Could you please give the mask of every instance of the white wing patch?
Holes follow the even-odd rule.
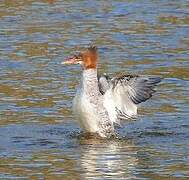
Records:
[[[104,96],[104,100],[103,102],[104,106],[106,109],[108,113],[110,119],[113,125],[113,123],[117,123],[120,124],[119,119],[117,117],[116,105],[115,102],[114,97],[111,90],[110,90],[106,91],[106,92]]]
[[[137,105],[147,100],[152,96],[155,91],[154,92],[154,87],[161,81],[161,77],[149,76],[125,75],[115,77],[111,79],[106,75],[105,75],[99,78],[99,84],[100,93],[101,91],[103,96],[104,94],[103,100],[104,106],[106,109],[108,113],[110,119],[112,123],[116,123],[120,124],[120,119],[126,119],[135,118],[137,115]]]
[[[137,113],[137,105],[133,103],[131,99],[130,99],[126,90],[122,85],[118,84],[114,89],[112,85],[109,89],[108,89],[104,95],[104,107],[107,109],[111,122],[114,123],[120,124],[120,119],[128,119],[134,117],[136,117]],[[129,88],[128,86],[127,88]]]

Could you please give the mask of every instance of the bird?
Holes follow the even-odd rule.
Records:
[[[73,111],[75,115],[78,119],[81,126],[85,132],[97,134],[100,138],[109,138],[117,136],[115,130],[116,125],[120,125],[122,120],[135,119],[137,116],[137,108],[139,104],[151,98],[155,91],[154,89],[157,84],[161,82],[161,78],[156,76],[135,75],[129,74],[123,74],[113,77],[108,76],[107,74],[99,75],[97,70],[97,66],[99,58],[98,50],[96,46],[89,46],[82,51],[68,58],[60,64],[68,65],[79,64],[82,66],[82,75],[80,84],[78,88],[75,96],[73,100]]]

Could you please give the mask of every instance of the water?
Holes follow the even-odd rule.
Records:
[[[156,2],[151,0],[143,1],[89,1],[23,0],[15,1],[5,0],[0,3],[0,179],[145,179],[189,179],[189,109],[189,8],[188,0],[174,1],[165,0]],[[98,45],[100,54],[99,71],[111,74],[118,72],[130,72],[134,73],[159,75],[164,78],[162,82],[157,88],[157,92],[153,98],[142,105],[139,111],[140,116],[137,121],[129,122],[123,122],[123,126],[117,130],[119,134],[119,139],[106,140],[90,139],[82,137],[79,126],[71,111],[71,104],[81,71],[80,66],[65,66],[59,65],[65,58],[82,47],[92,43]]]

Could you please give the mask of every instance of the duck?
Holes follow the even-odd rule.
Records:
[[[79,122],[84,132],[97,134],[99,137],[106,138],[115,137],[116,135],[115,129],[116,125],[121,125],[121,121],[126,120],[132,119],[136,119],[137,113],[138,105],[150,99],[155,92],[154,88],[161,80],[161,78],[156,76],[133,75],[131,74],[119,74],[118,76],[112,77],[108,76],[107,74],[99,75],[97,69],[98,60],[99,60],[98,50],[96,46],[90,46],[82,51],[68,58],[60,64],[66,65],[70,65],[79,64],[82,66],[82,74],[81,81],[79,85],[75,96],[73,100],[73,111]]]

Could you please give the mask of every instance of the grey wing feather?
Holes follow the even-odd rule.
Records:
[[[119,119],[128,119],[134,117],[136,117],[137,113],[137,104],[138,104],[145,101],[149,99],[155,91],[154,89],[155,85],[161,81],[161,77],[149,76],[127,75],[123,75],[121,76],[110,79],[111,78],[106,78],[102,79],[106,81],[106,83],[99,81],[99,82],[103,88],[104,100],[104,104],[108,112],[112,118],[112,122],[114,122],[119,123]],[[108,85],[104,84],[108,83]]]
[[[128,91],[129,98],[134,102],[132,103],[138,104],[147,100],[152,97],[153,93],[155,92],[154,88],[161,80],[161,78],[160,77],[146,76],[137,76],[130,78],[126,77],[126,79],[123,77],[125,81],[124,80],[123,86],[127,87],[126,90],[127,91]]]
[[[131,88],[127,89],[127,90],[132,101],[136,104],[138,104],[145,101],[150,98],[155,91],[154,88],[161,80],[161,78],[160,77],[150,76],[145,76],[129,75],[125,75],[118,77],[111,78],[105,74],[101,76],[98,76],[99,89],[102,94],[104,94],[110,87],[112,83],[113,87],[113,88],[120,83],[123,84],[121,85],[127,87],[129,86]]]
[[[110,79],[106,74],[104,74],[100,76],[98,74],[98,80],[99,90],[102,95],[104,95],[107,90],[109,89],[110,85],[109,83]]]

